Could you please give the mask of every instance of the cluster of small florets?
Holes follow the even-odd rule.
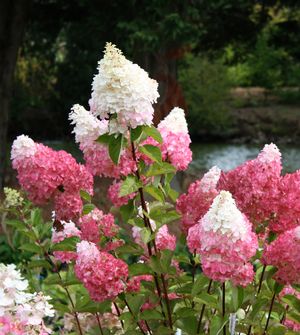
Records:
[[[21,206],[24,200],[25,199],[21,196],[20,192],[14,189],[6,187],[3,188],[5,198],[4,202],[4,206],[7,208],[9,208]]]
[[[42,334],[46,335],[52,332],[44,326],[44,317],[54,317],[54,311],[49,303],[50,297],[44,296],[42,292],[32,294],[27,292],[28,286],[28,282],[22,278],[20,273],[13,264],[9,265],[0,264],[0,314],[1,334],[18,334],[22,335],[27,334]]]
[[[277,197],[277,187],[280,181],[281,168],[281,155],[278,149],[274,144],[266,145],[256,159],[248,161],[234,169],[228,172],[221,174],[220,180],[217,189],[230,191],[236,201],[238,207],[243,213],[247,215],[250,221],[256,226],[266,221],[271,219],[274,212],[274,207]]]
[[[52,235],[52,243],[57,243],[62,241],[67,238],[76,236],[80,238],[81,237],[81,233],[75,225],[75,223],[71,221],[67,222],[63,221],[61,221],[62,229],[60,230],[55,229],[57,228],[53,228]],[[54,251],[53,254],[55,258],[62,262],[70,263],[72,261],[76,259],[76,253],[71,251]]]
[[[18,171],[18,179],[21,186],[27,193],[30,200],[37,204],[42,204],[52,198],[54,199],[57,218],[61,220],[68,220],[78,216],[82,208],[82,203],[79,193],[81,189],[93,194],[93,180],[92,176],[83,165],[77,163],[73,157],[64,151],[56,151],[46,146],[33,142],[29,137],[22,135],[17,138],[13,143],[11,155],[13,166]]]
[[[89,241],[98,244],[102,236],[110,238],[115,236],[119,230],[119,228],[114,222],[114,218],[112,214],[105,214],[99,209],[95,208],[93,211],[88,214],[81,217],[79,221],[81,232],[81,236],[83,240]]]
[[[81,280],[83,284],[88,291],[92,299],[100,302],[106,300],[115,298],[117,295],[125,290],[125,285],[128,275],[128,266],[124,261],[117,259],[110,254],[99,250],[94,243],[83,241],[77,244],[77,257],[75,267],[75,273],[78,279]]]
[[[285,284],[300,284],[300,226],[289,230],[279,235],[276,240],[268,245],[266,245],[263,256],[263,260],[265,264],[270,265],[276,266],[278,269],[274,276],[278,282]]]
[[[214,166],[204,175],[202,179],[195,182],[190,185],[187,193],[182,195],[177,199],[176,206],[177,211],[182,214],[181,221],[181,227],[184,233],[187,233],[189,229],[197,223],[203,216],[207,212],[218,192],[216,188],[221,172],[221,171],[218,167]]]
[[[118,132],[124,133],[129,127],[134,128],[140,125],[151,125],[154,111],[152,105],[159,96],[157,91],[158,85],[156,81],[149,78],[147,73],[136,64],[134,64],[125,58],[120,50],[116,48],[113,44],[107,42],[103,58],[98,65],[98,73],[94,78],[92,86],[92,95],[89,102],[92,114],[99,116],[102,120],[111,116],[116,116],[112,125],[111,133]]]
[[[163,143],[161,147],[163,159],[168,161],[179,170],[186,170],[188,166],[192,159],[192,153],[189,147],[191,140],[189,135],[186,121],[184,111],[180,108],[176,107],[159,123],[158,127],[163,139]]]
[[[198,245],[193,247],[201,256],[203,273],[213,280],[223,282],[230,279],[236,285],[246,286],[253,280],[254,272],[251,263],[249,263],[250,258],[254,255],[258,246],[257,236],[252,231],[252,226],[245,216],[239,211],[230,193],[226,191],[221,191],[219,195],[214,199],[212,206],[199,222],[198,233]],[[189,232],[190,235],[195,233],[194,227]]]

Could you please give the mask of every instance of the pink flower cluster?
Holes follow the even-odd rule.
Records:
[[[75,266],[75,273],[78,279],[82,281],[85,287],[93,300],[101,302],[108,299],[113,299],[120,293],[124,291],[126,287],[125,285],[128,275],[128,266],[124,261],[117,259],[110,254],[99,250],[94,243],[83,241],[77,244],[77,258]]]
[[[108,192],[108,196],[114,206],[119,207],[120,207],[127,204],[129,200],[133,199],[136,195],[136,193],[133,193],[126,196],[120,197],[119,194],[120,189],[122,182],[123,181],[116,182],[118,181],[114,181],[112,185],[109,187]]]
[[[83,145],[79,145],[84,154],[84,157],[88,171],[94,175],[97,175],[101,177],[107,177],[119,179],[122,176],[126,176],[136,171],[137,167],[135,162],[132,157],[132,154],[129,149],[124,149],[121,154],[119,165],[115,165],[109,156],[108,147],[106,144],[96,143],[90,143]]]
[[[166,117],[166,118],[159,123],[158,128],[161,134],[163,139],[163,143],[161,147],[163,159],[168,161],[178,170],[186,170],[188,166],[192,159],[192,153],[189,147],[191,140],[188,131],[184,113],[182,109],[175,107]]]
[[[283,284],[300,284],[300,226],[297,227],[289,230],[279,235],[273,242],[266,246],[263,255],[263,262],[268,265],[272,265],[278,268],[278,270],[273,277],[279,282]]]
[[[138,275],[140,276],[135,276],[128,280],[127,284],[127,288],[126,291],[129,292],[139,292],[141,288],[141,281],[152,281],[153,279],[154,278],[150,275]]]
[[[234,197],[238,207],[242,212],[248,216],[249,220],[255,224],[256,226],[271,218],[274,211],[274,204],[276,203],[277,195],[277,188],[280,181],[280,174],[282,169],[281,164],[281,155],[278,149],[273,143],[269,145],[266,145],[256,159],[248,161],[234,169],[221,175],[218,187],[219,190],[228,190]]]
[[[251,257],[255,254],[258,244],[256,235],[252,232],[252,228],[251,224],[248,220],[238,209],[230,193],[226,191],[222,191],[214,200],[212,205],[206,215],[200,220],[198,225],[193,226],[189,231],[188,239],[190,240],[189,246],[192,248],[192,253],[195,248],[201,257],[203,273],[210,278],[222,282],[230,279],[235,285],[246,286],[253,280],[254,273],[252,265],[249,261]],[[191,246],[191,241],[195,242]]]
[[[18,137],[13,143],[11,155],[13,168],[17,170],[19,182],[22,187],[28,194],[29,199],[36,204],[42,204],[52,198],[54,199],[57,218],[60,220],[68,220],[74,218],[80,213],[82,206],[82,202],[79,193],[81,189],[93,194],[93,180],[92,176],[83,165],[77,163],[71,155],[64,151],[56,151],[42,144],[33,142],[29,137],[23,135]]]
[[[213,200],[217,196],[218,192],[216,188],[221,172],[221,171],[218,167],[214,166],[204,175],[202,179],[195,182],[190,185],[187,193],[182,195],[177,199],[176,206],[177,211],[182,214],[181,223],[182,232],[187,233],[189,229],[197,223],[203,216],[208,210],[211,205]]]
[[[80,232],[72,221],[66,222],[62,221],[61,223],[63,227],[63,229],[59,231],[54,228],[52,232],[52,243],[57,243],[62,241],[66,238],[72,237],[74,236],[81,237],[81,232]],[[62,262],[70,263],[72,261],[76,259],[76,253],[71,251],[54,251],[53,254],[55,258]]]
[[[88,214],[83,216],[79,219],[79,225],[81,229],[81,236],[83,240],[89,241],[98,244],[102,236],[109,237],[114,237],[117,233],[119,231],[119,227],[114,223],[114,218],[112,214],[105,214],[100,210],[96,208]]]

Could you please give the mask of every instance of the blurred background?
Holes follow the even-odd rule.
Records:
[[[106,41],[114,42],[123,52],[127,58],[137,63],[149,72],[151,77],[159,82],[160,98],[156,107],[155,122],[159,122],[175,105],[185,109],[193,142],[194,161],[188,172],[196,176],[199,172],[215,164],[226,170],[256,155],[262,144],[272,141],[278,144],[284,155],[284,166],[287,171],[300,168],[300,1],[256,0],[68,0],[0,0],[0,6],[0,169],[1,183],[7,185],[14,184],[14,176],[10,168],[9,155],[10,145],[16,136],[24,133],[55,148],[63,148],[81,158],[73,138],[68,120],[68,114],[72,105],[78,102],[88,108],[88,102],[91,92],[91,82]]]

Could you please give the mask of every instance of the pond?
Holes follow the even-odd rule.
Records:
[[[193,161],[190,165],[188,173],[196,177],[199,173],[201,175],[211,167],[215,165],[225,171],[232,169],[247,160],[255,158],[263,146],[256,144],[243,144],[209,143],[195,143],[192,145],[193,157]],[[300,168],[300,146],[290,145],[278,145],[278,146],[282,154],[283,172],[292,172]]]

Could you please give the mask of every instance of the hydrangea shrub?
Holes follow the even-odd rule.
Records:
[[[1,206],[5,228],[10,235],[12,248],[22,250],[20,268],[29,281],[24,280],[14,265],[0,265],[0,334],[100,334],[212,334],[299,334],[300,326],[300,183],[299,172],[283,175],[280,150],[273,144],[266,145],[256,158],[226,173],[215,166],[189,186],[188,191],[180,196],[172,187],[172,181],[177,171],[185,171],[192,159],[191,143],[184,111],[176,106],[155,128],[152,123],[154,110],[153,105],[159,96],[157,83],[142,69],[125,58],[120,50],[108,42],[92,84],[92,91],[88,109],[74,104],[69,115],[76,141],[83,153],[85,164],[80,164],[66,151],[55,151],[23,135],[17,137],[12,146],[11,157],[23,194],[5,188],[6,197]],[[106,196],[114,205],[110,213],[102,212],[93,199],[94,178],[105,177],[113,179]],[[40,206],[44,204],[54,209],[52,222],[44,222]]]

